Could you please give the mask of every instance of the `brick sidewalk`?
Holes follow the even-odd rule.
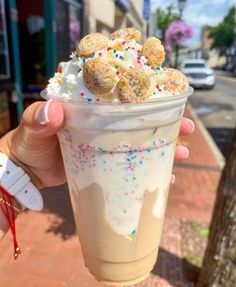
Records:
[[[176,218],[186,218],[192,220],[199,220],[208,223],[211,221],[212,209],[215,198],[215,194],[220,176],[221,172],[217,162],[209,145],[198,126],[189,110],[186,110],[185,115],[190,118],[195,122],[196,126],[195,132],[189,136],[180,138],[180,142],[189,148],[190,152],[189,158],[183,162],[175,164],[173,173],[176,175],[176,183],[170,188],[169,199],[167,209],[167,216],[172,216]]]
[[[75,228],[68,194],[64,187],[44,192],[45,206],[44,211],[40,213],[26,212],[17,219],[18,240],[24,252],[17,261],[13,261],[12,250],[13,252],[11,233],[7,235],[0,244],[0,276],[1,280],[0,287],[59,287],[63,286],[72,287],[100,287],[104,286],[92,277],[84,266],[81,249],[75,233]],[[191,150],[190,157],[186,162],[175,165],[174,170],[176,177],[176,183],[171,187],[168,201],[167,212],[159,255],[157,263],[153,271],[145,282],[138,287],[189,287],[194,285],[185,279],[182,262],[183,258],[181,247],[181,222],[183,218],[193,221],[202,221],[206,223],[210,222],[215,197],[215,193],[220,175],[220,170],[208,144],[197,125],[194,135],[181,139]],[[187,110],[187,115],[191,116]]]

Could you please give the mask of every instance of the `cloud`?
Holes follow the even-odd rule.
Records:
[[[200,31],[196,31],[196,35],[199,35],[194,37],[196,43],[200,43],[201,34],[201,30],[204,25],[212,25],[212,26],[216,25],[222,21],[224,17],[227,13],[229,8],[232,6],[232,2],[236,2],[234,1],[236,0],[232,1],[227,0],[227,4],[225,0],[212,0],[204,3],[204,5],[201,1],[201,4],[195,5],[195,9],[193,9],[193,4],[189,0],[189,4],[186,8],[184,20],[192,26],[192,27],[200,29],[198,30]],[[192,41],[188,43],[190,44],[194,41]],[[197,8],[198,5],[198,10]]]
[[[234,5],[236,5],[236,0],[225,0],[225,5],[229,5],[230,7]]]
[[[191,7],[191,8],[186,9],[186,10],[183,17],[185,21],[194,27],[200,27],[204,25],[215,25],[221,21],[222,19],[222,13],[217,12],[216,9],[212,9],[213,11],[207,13],[209,14],[204,13],[201,11],[197,11]],[[210,8],[208,7],[206,10],[207,10]]]
[[[192,44],[196,45],[200,43],[201,30],[204,25],[212,25],[212,26],[216,25],[223,20],[224,17],[227,13],[229,8],[236,4],[236,0],[202,0],[198,1],[194,0],[187,0],[186,6],[183,14],[183,18],[186,22],[188,24],[192,27],[194,31],[194,35],[192,39],[188,41],[188,45],[192,45]],[[169,5],[173,5],[176,10],[178,9],[177,0],[151,0],[152,11],[154,11],[159,7],[164,8]]]
[[[152,11],[154,11],[159,7],[164,8],[168,6],[169,5],[177,6],[176,5],[176,1],[174,0],[151,0],[151,6]]]

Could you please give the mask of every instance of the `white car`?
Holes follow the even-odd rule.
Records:
[[[210,68],[208,66],[205,60],[201,59],[185,59],[181,66],[181,70],[187,77],[189,81],[189,84],[194,87],[199,87],[213,88],[215,84],[215,78],[214,71]]]

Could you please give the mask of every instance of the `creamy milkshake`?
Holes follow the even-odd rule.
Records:
[[[187,86],[184,76],[171,69],[167,71],[157,67],[164,56],[159,41],[149,40],[159,51],[159,59],[151,58],[148,43],[142,47],[129,35],[136,35],[132,29],[114,33],[108,41],[102,36],[95,34],[95,39],[86,42],[90,55],[86,55],[86,47],[80,45],[77,53],[72,54],[72,61],[62,65],[62,70],[51,80],[44,97],[61,99],[65,114],[65,126],[58,134],[64,162],[76,225],[86,265],[95,278],[110,285],[121,286],[135,284],[145,279],[154,266],[157,257],[173,163],[175,145],[187,97],[193,92]],[[93,52],[93,40],[98,46]],[[170,77],[174,83],[170,83]]]

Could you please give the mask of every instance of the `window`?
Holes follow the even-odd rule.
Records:
[[[20,48],[21,68],[23,85],[23,89],[24,95],[28,94],[37,93],[47,82],[46,73],[45,50],[45,41],[44,37],[45,31],[45,24],[43,10],[43,0],[18,0],[16,1],[19,19],[18,18],[19,40]]]
[[[9,56],[8,41],[7,36],[6,17],[5,11],[4,0],[0,0],[0,80],[3,79],[9,79],[10,77],[10,71]]]
[[[206,65],[203,63],[185,63],[184,68],[206,68]]]
[[[81,6],[78,2],[74,1],[62,0],[56,0],[56,26],[57,48],[57,64],[61,61],[68,61],[70,53],[75,49],[77,44],[80,39],[81,33],[81,25],[80,21],[81,15]]]

